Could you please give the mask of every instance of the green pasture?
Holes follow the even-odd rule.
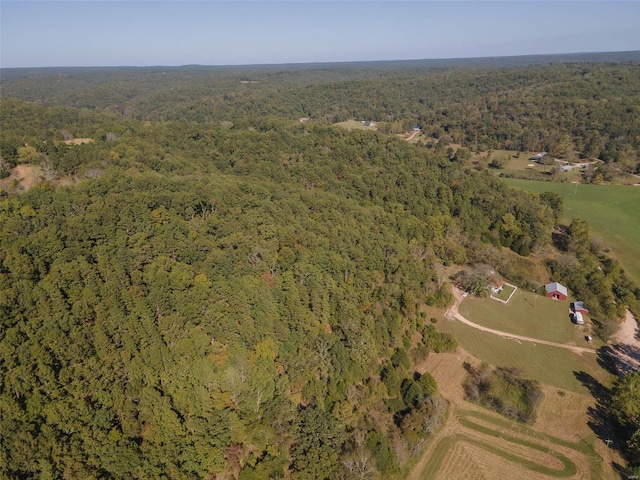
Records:
[[[547,191],[557,193],[564,197],[564,220],[568,223],[574,216],[580,216],[588,222],[592,229],[592,235],[601,237],[610,249],[612,254],[621,262],[625,269],[636,282],[640,282],[640,187],[613,185],[608,186],[544,182],[509,179],[504,179],[507,185],[536,193]]]
[[[591,346],[584,338],[585,332],[584,327],[573,324],[569,315],[569,302],[555,300],[530,292],[518,289],[509,302],[505,304],[489,298],[475,298],[469,297],[463,301],[459,308],[460,313],[472,322],[494,329],[511,333],[559,343],[570,343],[580,346]],[[596,348],[602,345],[594,338]]]
[[[491,333],[481,331],[454,320],[444,320],[437,323],[438,330],[454,335],[459,345],[475,357],[482,359],[495,366],[506,367],[515,367],[519,369],[523,378],[535,380],[541,383],[582,394],[590,394],[587,389],[575,375],[580,372],[586,373],[597,379],[601,383],[608,386],[611,382],[611,376],[604,371],[598,364],[596,354],[577,354],[562,348],[505,338]]]

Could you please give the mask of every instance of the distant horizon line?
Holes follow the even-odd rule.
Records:
[[[495,55],[460,57],[444,57],[392,59],[363,60],[320,61],[298,62],[251,63],[237,64],[215,64],[195,63],[171,65],[167,64],[143,65],[67,65],[43,66],[0,67],[0,70],[59,69],[91,69],[114,68],[182,68],[205,67],[228,68],[268,67],[336,65],[386,63],[399,63],[460,61],[469,60],[475,61],[497,59],[547,57],[594,55],[600,56],[610,54],[640,54],[640,50],[616,50],[614,51],[589,51],[554,53],[538,53],[514,55]]]

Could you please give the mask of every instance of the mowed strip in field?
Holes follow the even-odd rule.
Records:
[[[463,367],[465,361],[476,364],[480,361],[461,348],[453,353],[437,354],[430,355],[423,367],[435,377],[443,396],[451,402],[449,418],[444,428],[432,441],[407,478],[411,480],[438,480],[506,478],[514,479],[541,480],[553,478],[590,479],[597,480],[615,478],[615,474],[609,465],[614,460],[586,423],[585,412],[594,402],[590,396],[544,386],[544,395],[538,417],[533,425],[526,425],[501,416],[496,413],[465,401],[462,386],[466,373]]]
[[[608,186],[559,183],[508,179],[503,179],[507,185],[536,193],[547,191],[560,194],[564,199],[564,207],[563,218],[568,224],[576,215],[584,218],[592,228],[592,236],[600,236],[610,249],[614,257],[618,259],[636,282],[640,282],[640,187],[615,185]]]

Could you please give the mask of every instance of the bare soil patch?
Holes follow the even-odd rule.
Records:
[[[613,338],[610,353],[614,359],[617,371],[621,375],[634,370],[640,370],[640,328],[637,321],[629,310],[627,310],[625,318]]]

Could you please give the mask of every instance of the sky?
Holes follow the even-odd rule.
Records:
[[[0,67],[101,66],[167,66],[192,64],[225,65],[455,58],[541,54],[640,50],[640,1],[482,1],[401,1],[383,0],[331,1],[296,0],[284,1],[190,1],[186,0],[126,1],[62,1],[0,0]]]

